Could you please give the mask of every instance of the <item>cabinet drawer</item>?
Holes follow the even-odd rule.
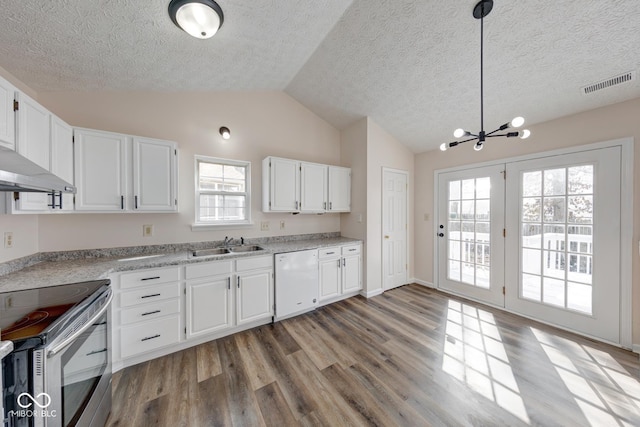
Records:
[[[164,283],[176,281],[180,279],[180,267],[174,267],[163,269],[157,269],[138,271],[129,273],[125,273],[120,276],[120,287],[123,289],[139,286],[150,285],[158,283]]]
[[[273,268],[273,258],[272,254],[267,256],[248,257],[236,260],[236,270],[238,272],[256,269],[263,269],[267,268],[269,269]]]
[[[185,267],[186,275],[185,273],[186,279],[191,279],[203,277],[220,275],[229,274],[232,272],[232,261],[231,260],[227,261],[222,261],[203,263],[199,264],[189,265]]]
[[[360,254],[361,250],[361,246],[362,245],[358,244],[357,245],[353,245],[345,246],[342,247],[342,254],[343,256]]]
[[[168,284],[160,285],[143,289],[125,292],[122,293],[120,297],[120,307],[125,307],[149,303],[155,301],[171,298],[179,297],[180,293],[180,283],[170,283]]]
[[[120,324],[124,325],[141,321],[153,319],[171,314],[175,314],[180,312],[180,298],[169,299],[171,300],[160,301],[150,304],[145,304],[122,310],[120,316]]]
[[[329,248],[323,248],[319,249],[319,259],[335,258],[339,258],[341,255],[341,248],[339,247],[331,247]]]
[[[180,315],[174,315],[172,316],[163,318],[133,326],[121,328],[121,340],[120,344],[121,352],[121,357],[125,358],[179,342],[180,338]]]

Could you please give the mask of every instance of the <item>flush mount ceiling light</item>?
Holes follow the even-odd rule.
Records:
[[[227,140],[230,139],[230,130],[226,127],[220,127],[219,132],[223,139]]]
[[[480,65],[480,99],[481,107],[480,111],[481,119],[481,129],[477,135],[461,128],[454,130],[454,138],[472,137],[459,141],[455,141],[448,143],[442,143],[439,150],[446,151],[449,147],[453,147],[466,142],[476,141],[474,148],[477,152],[482,149],[486,138],[493,137],[519,137],[524,140],[529,137],[531,133],[528,129],[520,131],[510,131],[506,133],[496,134],[499,132],[512,128],[520,128],[524,123],[524,118],[520,117],[514,118],[511,122],[503,124],[496,130],[489,132],[484,131],[483,91],[483,18],[489,14],[493,7],[493,0],[481,0],[475,6],[473,12],[474,18],[480,19],[481,25]]]
[[[168,10],[169,14],[174,24],[192,36],[201,39],[207,39],[213,36],[221,26],[224,20],[222,9],[214,0],[173,0],[169,3]]]

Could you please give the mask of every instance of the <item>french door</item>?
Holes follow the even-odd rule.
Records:
[[[504,308],[511,311],[609,342],[620,343],[620,171],[621,147],[611,147],[438,174],[438,288]]]
[[[504,306],[503,286],[504,282],[504,165],[498,165],[439,174],[438,247],[438,286],[443,289],[494,305]]]
[[[620,147],[613,147],[507,164],[506,225],[507,230],[506,249],[506,305],[510,310],[617,344],[620,339]]]

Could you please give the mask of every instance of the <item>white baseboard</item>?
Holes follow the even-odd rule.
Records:
[[[363,296],[366,298],[371,298],[375,296],[380,295],[383,293],[383,289],[376,289],[378,290],[368,291],[362,291],[361,294]]]
[[[633,344],[632,347],[632,351],[637,354],[640,354],[640,344]]]
[[[420,285],[423,286],[435,289],[436,287],[433,283],[421,280],[416,278],[412,278],[410,282],[411,283],[415,283]]]

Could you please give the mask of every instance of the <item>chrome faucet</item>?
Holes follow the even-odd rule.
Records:
[[[225,236],[223,246],[225,246],[225,247],[229,245],[233,239],[234,238],[230,238],[227,236]]]

